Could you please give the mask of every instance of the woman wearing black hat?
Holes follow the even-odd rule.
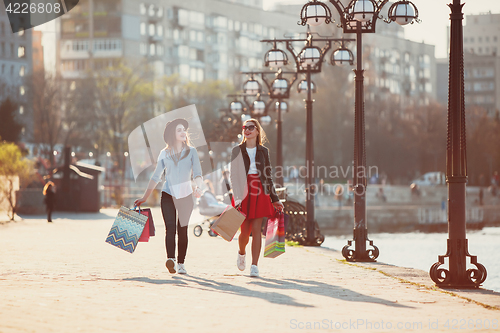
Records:
[[[240,208],[242,213],[246,215],[246,218],[241,226],[241,232],[238,239],[239,247],[237,262],[238,270],[244,271],[246,264],[246,247],[252,232],[252,264],[250,268],[250,276],[259,277],[259,271],[257,266],[262,244],[261,233],[263,218],[272,218],[275,214],[275,209],[283,210],[283,205],[279,200],[273,183],[268,148],[264,147],[265,134],[257,119],[249,119],[243,123],[243,139],[240,145],[233,147],[231,161],[231,181],[233,185],[234,198],[236,205],[241,204]]]
[[[165,170],[165,182],[162,189],[161,204],[162,213],[166,229],[165,243],[167,255],[166,266],[170,273],[187,274],[184,263],[187,250],[188,240],[187,232],[189,221],[194,205],[192,196],[193,192],[191,181],[194,177],[196,184],[194,191],[196,197],[201,197],[202,173],[199,157],[196,149],[190,145],[189,137],[187,132],[188,122],[184,119],[176,119],[167,123],[164,132],[164,140],[167,146],[159,154],[157,165],[143,197],[134,201],[134,205],[139,206],[146,201],[160,180],[161,175]],[[176,231],[178,236],[178,255],[176,268],[175,249],[175,239]]]

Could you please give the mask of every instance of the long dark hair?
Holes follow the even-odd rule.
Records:
[[[176,127],[171,131],[166,132],[164,138],[166,145],[165,150],[168,156],[177,164],[177,162],[185,158],[189,155],[190,147],[192,146],[189,137],[189,135],[186,130],[186,140],[187,141],[183,142],[182,148],[185,148],[184,154],[181,156],[176,156],[174,148],[174,146],[177,140],[176,137]]]

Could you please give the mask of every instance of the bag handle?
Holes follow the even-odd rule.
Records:
[[[134,206],[133,210],[134,210],[135,212],[137,207],[140,214],[141,212],[141,210],[140,205],[138,206]]]

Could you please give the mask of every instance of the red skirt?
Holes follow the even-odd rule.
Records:
[[[275,214],[275,210],[269,195],[265,194],[259,175],[255,174],[248,174],[247,179],[248,193],[242,202],[240,211],[246,215],[246,220],[265,217],[272,218]]]

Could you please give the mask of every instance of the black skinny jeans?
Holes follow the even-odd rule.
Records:
[[[179,221],[179,214],[181,214],[189,220],[191,214],[194,206],[192,195],[180,199],[176,199],[166,192],[162,192],[161,201],[161,208],[166,230],[165,243],[167,258],[175,258],[175,236],[177,231],[178,237],[178,254],[177,263],[184,263],[187,251],[188,241],[188,226],[181,227]]]

